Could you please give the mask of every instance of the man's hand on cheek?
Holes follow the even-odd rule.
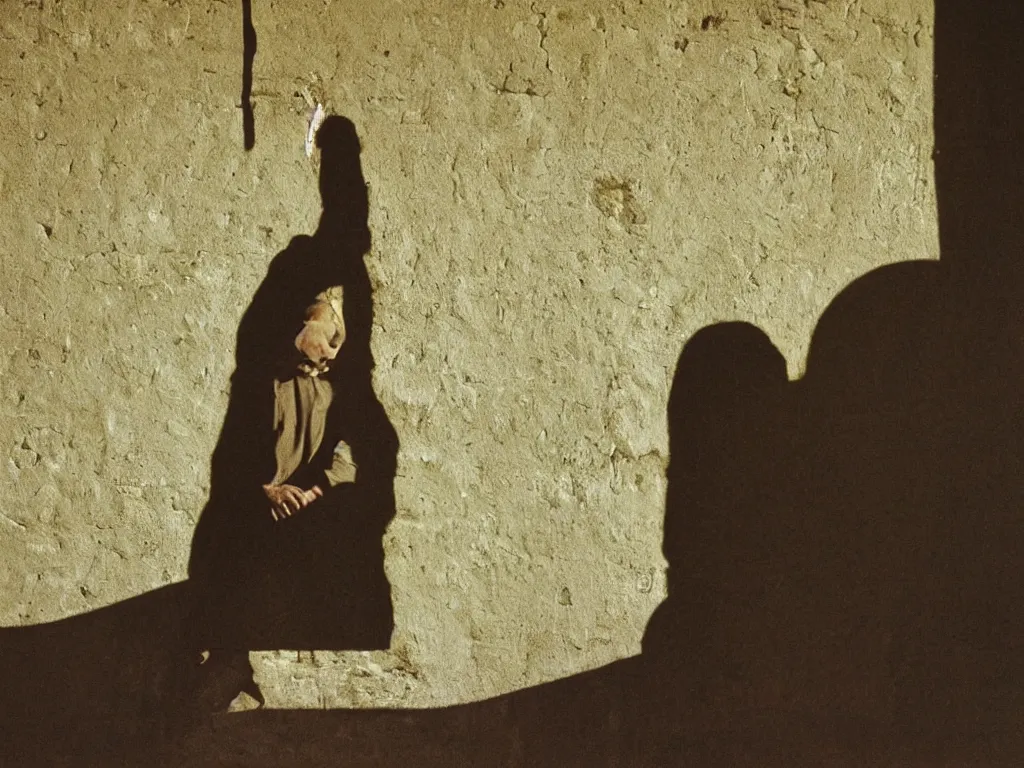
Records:
[[[269,484],[263,486],[264,492],[271,504],[271,515],[276,522],[291,516],[300,510],[306,507],[322,496],[323,492],[319,486],[314,486],[308,490],[304,490],[296,486],[287,484]]]

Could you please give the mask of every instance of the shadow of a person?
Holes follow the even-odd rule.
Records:
[[[906,262],[878,269],[851,283],[828,307],[815,330],[804,378],[787,384],[783,360],[762,331],[742,323],[724,323],[700,330],[682,350],[669,401],[670,459],[663,548],[668,564],[668,599],[655,611],[644,635],[642,659],[659,700],[654,708],[712,731],[728,723],[842,741],[866,733],[938,743],[977,728],[1006,729],[1005,712],[1020,712],[1023,666],[1017,659],[1024,632],[1019,606],[1024,589],[1017,567],[1024,542],[1019,523],[1024,498],[1018,425],[1009,417],[1018,394],[1005,375],[1021,367],[1019,354],[1005,356],[993,367],[992,327],[986,319],[955,311],[973,300],[941,262]]]
[[[381,649],[389,646],[393,622],[389,586],[383,567],[382,535],[394,512],[393,484],[398,446],[397,436],[373,390],[370,340],[373,312],[372,290],[363,258],[370,246],[367,191],[360,164],[360,144],[352,122],[337,116],[328,118],[316,136],[321,152],[320,187],[324,211],[315,235],[296,237],[272,262],[240,324],[228,409],[211,465],[211,491],[194,536],[188,575],[194,600],[194,647],[229,652],[237,665],[246,651],[265,649]],[[309,319],[310,307],[329,294],[340,298],[339,347],[324,371],[304,371],[296,337]],[[316,485],[324,494],[294,514],[276,521],[264,485],[281,482],[309,491]],[[344,446],[356,468],[354,482],[325,481],[325,472]],[[319,400],[300,397],[284,409],[282,389],[312,381],[328,393]],[[297,453],[298,468],[281,476],[282,450]],[[296,435],[285,434],[285,411],[300,424]]]
[[[723,690],[739,693],[750,688],[754,671],[746,668],[764,651],[763,621],[775,614],[765,610],[778,583],[771,574],[781,553],[771,548],[777,493],[785,454],[778,437],[787,433],[784,421],[788,382],[785,360],[762,330],[747,323],[730,321],[701,329],[687,342],[679,358],[668,404],[669,461],[663,548],[667,563],[668,596],[649,621],[643,640],[643,656],[676,682],[662,689],[685,699],[685,707],[703,710],[721,707]]]
[[[835,694],[863,689],[871,676],[889,688],[886,705],[893,728],[940,737],[967,727],[999,727],[1000,711],[1024,704],[1019,646],[1024,636],[1020,607],[1024,584],[1019,574],[1019,557],[1024,541],[1019,525],[1024,496],[1020,431],[1014,420],[1022,362],[1020,351],[1002,342],[1003,331],[982,312],[976,284],[966,288],[948,262],[906,262],[877,269],[849,285],[824,312],[813,337],[805,378],[799,382],[799,402],[813,429],[803,431],[803,452],[793,464],[803,472],[793,484],[806,500],[810,566],[819,584],[813,611],[821,653],[856,661],[832,683]]]

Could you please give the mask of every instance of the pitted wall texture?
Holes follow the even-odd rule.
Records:
[[[932,154],[932,8],[927,0],[724,0],[531,3],[514,0],[253,2],[259,45],[254,68],[255,148],[241,146],[241,2],[4,0],[0,5],[0,257],[0,451],[0,625],[33,624],[85,612],[184,578],[191,535],[208,488],[210,455],[223,419],[237,324],[270,260],[293,236],[314,231],[320,211],[316,159],[303,148],[312,103],[354,120],[363,144],[362,167],[370,188],[376,390],[400,436],[396,516],[384,541],[397,621],[391,652],[261,655],[256,666],[270,703],[282,706],[427,706],[475,699],[550,680],[636,653],[647,618],[664,595],[661,537],[667,445],[665,410],[676,359],[689,335],[711,322],[742,318],[765,328],[798,377],[813,326],[833,296],[852,279],[885,262],[938,256]]]

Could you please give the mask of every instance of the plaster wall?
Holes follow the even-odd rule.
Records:
[[[739,318],[763,327],[799,376],[813,326],[828,303],[852,279],[885,262],[938,257],[932,162],[932,7],[927,0],[722,0],[531,3],[515,0],[254,2],[258,47],[254,68],[255,147],[242,149],[240,3],[138,0],[3,1],[0,6],[0,464],[0,626],[34,624],[89,611],[185,578],[191,535],[208,490],[210,457],[224,414],[237,324],[271,258],[296,235],[312,233],[320,216],[316,159],[303,153],[311,103],[353,120],[362,140],[374,247],[366,260],[375,290],[375,387],[400,437],[397,513],[384,541],[397,623],[390,652],[261,653],[256,667],[271,704],[280,706],[433,706],[481,698],[568,675],[636,653],[646,621],[665,593],[661,539],[667,445],[665,410],[676,359],[687,337],[708,323]]]

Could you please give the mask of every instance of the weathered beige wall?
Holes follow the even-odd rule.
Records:
[[[798,376],[813,325],[830,300],[849,280],[885,262],[938,255],[931,152],[932,9],[928,0],[725,0],[529,3],[518,0],[254,2],[256,147],[241,149],[241,3],[116,0],[0,2],[0,201],[2,399],[0,403],[0,625],[37,623],[84,612],[184,578],[191,533],[206,493],[209,459],[225,408],[236,324],[270,259],[295,235],[314,231],[319,212],[315,163],[302,152],[311,97],[354,120],[363,140],[375,248],[367,263],[376,288],[376,389],[401,437],[397,516],[385,540],[398,628],[388,654],[263,654],[256,665],[271,702],[280,705],[430,705],[478,698],[556,678],[638,652],[645,621],[664,594],[660,543],[667,445],[664,408],[676,358],[688,335],[712,321],[746,318],[768,331]]]

